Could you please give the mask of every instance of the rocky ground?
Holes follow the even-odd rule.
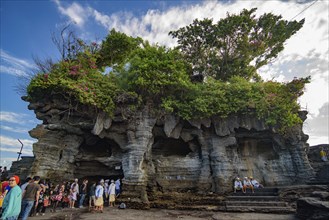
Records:
[[[174,210],[156,209],[146,210],[124,209],[113,208],[105,207],[103,213],[90,213],[86,208],[80,209],[68,209],[60,210],[55,213],[51,213],[47,212],[44,216],[37,216],[28,218],[34,220],[43,220],[47,219],[54,220],[88,220],[92,219],[97,220],[105,220],[109,219],[114,220],[152,220],[156,219],[161,220],[161,219],[170,220],[176,219],[197,220],[203,219],[220,220],[242,220],[246,219],[259,220],[299,220],[294,214],[280,214],[246,213],[213,212],[209,211],[194,211]]]

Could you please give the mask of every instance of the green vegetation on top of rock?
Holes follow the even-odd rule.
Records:
[[[76,38],[75,48],[70,48],[70,56],[62,57],[62,60],[51,66],[50,72],[40,72],[31,81],[27,88],[28,97],[31,101],[38,100],[53,94],[59,94],[87,105],[92,105],[112,115],[116,107],[120,104],[124,104],[128,108],[136,110],[145,105],[151,104],[157,110],[173,113],[185,119],[200,118],[205,118],[217,115],[221,117],[226,117],[231,114],[255,114],[261,119],[265,119],[267,124],[278,128],[282,131],[302,122],[298,115],[300,107],[296,99],[303,94],[304,85],[310,81],[310,77],[295,79],[288,83],[281,83],[270,81],[264,82],[260,80],[256,70],[278,55],[283,48],[283,43],[291,36],[302,27],[304,21],[298,22],[294,21],[289,22],[271,14],[265,14],[256,20],[254,15],[255,9],[242,11],[239,15],[230,15],[226,18],[213,25],[211,20],[195,21],[191,25],[169,33],[179,39],[177,48],[170,48],[151,44],[138,37],[135,38],[113,30],[100,45],[93,43],[89,45]],[[195,74],[204,75],[205,79],[197,82],[191,79]]]
[[[211,76],[216,79],[226,81],[232,76],[240,76],[247,79],[254,79],[259,80],[260,78],[256,70],[265,65],[274,58],[284,49],[284,42],[297,32],[304,25],[304,19],[300,21],[289,21],[283,20],[281,16],[277,16],[267,12],[256,19],[255,14],[256,8],[249,10],[244,9],[239,15],[234,15],[227,14],[226,19],[221,19],[214,25],[212,20],[207,18],[202,20],[194,20],[192,24],[175,31],[171,31],[169,34],[178,39],[179,48],[184,55],[184,58],[193,65],[193,71],[204,76]]]

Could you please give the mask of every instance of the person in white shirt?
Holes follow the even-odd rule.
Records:
[[[95,202],[95,208],[96,212],[97,210],[101,212],[103,212],[104,200],[103,201],[104,187],[104,180],[102,179],[96,187],[95,194],[96,201]]]
[[[111,180],[111,184],[110,184],[108,189],[109,197],[109,203],[110,207],[113,207],[114,206],[115,198],[115,185],[114,180]]]
[[[78,179],[74,179],[76,180],[71,184],[70,191],[69,200],[70,198],[70,208],[75,208],[75,201],[77,201],[77,197],[79,194],[79,190]]]
[[[22,192],[23,192],[29,183],[33,182],[32,178],[31,177],[27,177],[27,179],[26,179],[24,184],[21,185],[21,188]]]
[[[234,182],[234,192],[235,194],[237,190],[242,190],[244,192],[242,184],[242,182],[241,182],[239,177],[237,177]]]
[[[265,187],[261,184],[255,179],[252,178],[254,177],[249,177],[250,181],[254,188],[263,188]]]

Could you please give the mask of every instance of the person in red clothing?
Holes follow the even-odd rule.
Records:
[[[2,205],[4,198],[6,194],[5,191],[6,191],[6,187],[10,186],[9,185],[8,181],[5,181],[1,182],[0,180],[0,210],[2,209]]]
[[[9,182],[10,181],[3,181],[1,184],[1,193],[0,198],[3,200],[6,195],[10,189]]]
[[[2,182],[2,186],[1,193],[4,194],[6,187],[9,186],[9,182],[7,180]]]
[[[2,214],[1,219],[6,220],[13,220],[18,219],[21,209],[22,196],[22,192],[19,186],[18,185],[20,180],[18,176],[14,175],[9,177],[9,185],[10,189],[8,193],[5,197],[3,203],[3,210]]]

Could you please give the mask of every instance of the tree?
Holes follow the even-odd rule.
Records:
[[[278,56],[276,55],[284,49],[284,43],[302,27],[304,23],[304,19],[298,22],[283,20],[281,16],[277,16],[270,13],[264,14],[257,19],[254,14],[257,9],[248,10],[244,9],[239,15],[234,15],[227,14],[226,18],[220,20],[214,25],[212,19],[194,20],[192,24],[174,31],[168,32],[171,36],[178,39],[178,47],[184,55],[186,59],[192,66],[192,74],[200,74],[204,76],[210,76],[216,79],[226,81],[233,76],[240,76],[247,79],[260,79],[256,70]]]
[[[76,59],[77,55],[83,51],[84,49],[84,42],[76,37],[74,32],[71,27],[72,22],[64,26],[61,30],[59,34],[59,35],[55,33],[52,33],[52,40],[55,45],[60,53],[61,55],[61,60],[71,60]]]
[[[102,43],[101,46],[99,53],[99,58],[97,61],[97,63],[99,67],[104,66],[112,66],[112,67],[117,64],[123,64],[125,63],[125,59],[127,59],[131,53],[139,47],[143,41],[141,38],[137,37],[136,38],[132,37],[120,32],[115,31],[115,29],[112,29],[106,38]]]
[[[160,102],[162,98],[174,94],[183,87],[190,81],[186,70],[187,66],[186,62],[182,59],[181,53],[176,49],[170,49],[163,46],[152,45],[147,42],[144,42],[143,47],[135,50],[127,61],[125,67],[120,70],[120,74],[117,74],[118,84],[122,88],[131,92],[135,92],[147,100],[152,100],[156,103]]]

